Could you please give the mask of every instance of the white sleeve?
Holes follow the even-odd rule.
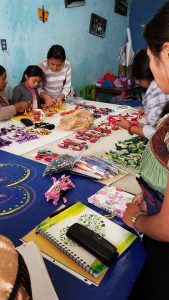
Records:
[[[65,84],[64,84],[62,92],[65,96],[65,97],[69,94],[71,87],[71,67],[69,64],[69,67],[66,73]]]
[[[37,90],[39,95],[40,95],[41,92],[44,92],[44,85],[45,77],[46,77],[44,64],[41,62],[38,66],[42,69],[44,76],[44,80],[40,82],[40,83]]]
[[[155,128],[153,126],[149,125],[144,125],[143,128],[143,132],[144,136],[148,139],[150,139],[155,132]]]
[[[152,126],[156,125],[157,121],[158,121],[162,111],[162,108],[159,106],[155,106],[153,107],[152,107],[150,112],[149,113],[147,117],[147,120],[148,124],[152,125]]]

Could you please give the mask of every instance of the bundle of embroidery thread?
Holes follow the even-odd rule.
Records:
[[[0,134],[1,138],[3,136],[2,140],[0,144],[0,147],[3,146],[9,145],[13,141],[20,143],[27,142],[34,139],[38,139],[38,138],[37,134],[28,133],[26,127],[21,127],[13,125],[9,125],[9,126],[2,128],[1,127]],[[4,138],[5,135],[5,140]],[[8,142],[9,141],[11,142]]]
[[[49,162],[55,158],[59,157],[59,154],[55,153],[52,152],[52,151],[44,149],[40,150],[39,149],[36,155],[35,154],[35,159],[38,160],[42,160],[46,162]]]
[[[145,148],[148,141],[146,138],[138,137],[133,137],[129,139],[123,141],[119,141],[116,145],[115,143],[116,148],[116,152],[111,150],[105,154],[108,155],[103,157],[106,159],[111,159],[123,168],[127,169],[132,170],[136,173],[139,173],[139,170],[141,158]]]
[[[46,201],[53,200],[53,204],[56,206],[60,198],[62,198],[64,203],[68,202],[66,201],[68,200],[64,197],[63,196],[64,192],[72,188],[75,188],[75,186],[71,180],[70,181],[70,176],[67,176],[63,175],[58,179],[54,178],[54,177],[52,178],[53,182],[53,184],[45,194]]]

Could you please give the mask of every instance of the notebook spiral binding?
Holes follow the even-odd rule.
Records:
[[[70,258],[78,264],[84,269],[88,272],[93,276],[96,278],[98,278],[97,277],[94,272],[94,271],[84,260],[79,257],[69,249],[63,244],[58,241],[57,239],[53,238],[51,234],[44,232],[42,228],[36,227],[36,232],[41,234],[43,236],[53,244],[60,250],[70,257]]]

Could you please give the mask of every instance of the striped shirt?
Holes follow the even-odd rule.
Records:
[[[150,84],[144,96],[143,97],[143,101],[144,111],[147,121],[147,123],[153,126],[156,125],[160,115],[161,115],[162,110],[167,102],[169,102],[169,95],[167,94],[162,93],[161,89],[158,87],[157,83],[153,80]]]
[[[148,138],[148,139],[152,136],[155,131],[155,127],[164,107],[167,102],[169,102],[169,95],[167,94],[162,93],[161,89],[160,88],[154,80],[150,83],[150,84],[144,96],[143,97],[143,103],[145,116],[147,121],[147,125],[143,126],[143,132],[144,136]]]
[[[71,86],[71,68],[70,61],[69,63],[66,59],[63,69],[59,72],[52,72],[49,67],[47,62],[47,58],[43,60],[39,65],[42,69],[44,73],[45,77],[45,81],[42,88],[38,91],[40,92],[44,91],[45,93],[49,95],[56,100],[61,93],[62,93],[66,96],[65,97],[69,94]]]

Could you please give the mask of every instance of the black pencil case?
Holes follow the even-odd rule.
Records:
[[[109,267],[117,257],[118,255],[117,248],[107,240],[98,234],[86,227],[80,224],[76,223],[69,227],[69,228],[66,234],[68,238],[72,239],[74,241],[92,254],[107,266]]]
[[[34,124],[30,119],[26,118],[21,118],[20,121],[27,127],[33,126]]]

